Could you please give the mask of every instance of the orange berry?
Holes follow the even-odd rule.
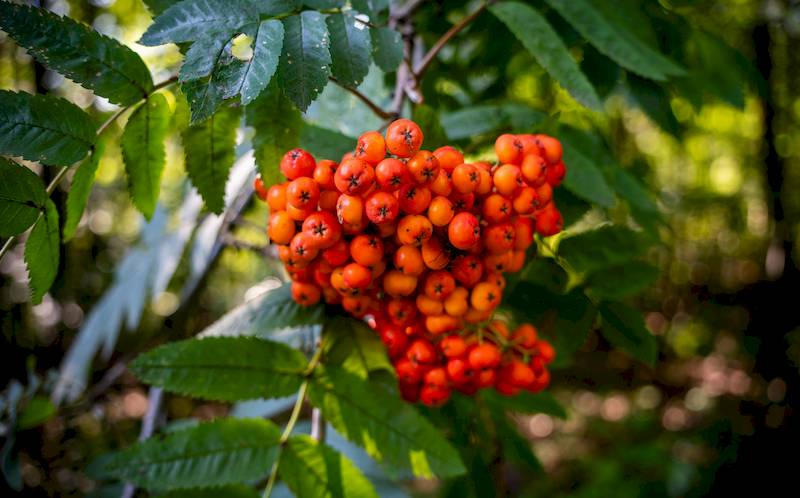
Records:
[[[507,272],[509,267],[512,263],[512,259],[513,255],[511,250],[500,253],[492,253],[485,256],[484,261],[485,266],[488,270],[496,272]]]
[[[535,230],[535,226],[533,221],[530,217],[518,216],[511,220],[515,230],[515,238],[514,249],[517,250],[524,251],[533,244],[533,235]]]
[[[440,167],[437,158],[431,152],[422,150],[418,152],[408,161],[406,165],[411,176],[419,183],[430,183],[437,177]]]
[[[499,194],[491,194],[483,201],[482,210],[482,216],[488,221],[492,223],[499,223],[509,220],[512,213],[512,203],[505,197]]]
[[[348,287],[356,289],[365,289],[372,282],[371,270],[365,266],[357,263],[350,263],[343,268],[343,278]]]
[[[513,249],[515,240],[515,231],[514,227],[511,223],[507,222],[488,226],[483,232],[483,239],[485,247],[491,254],[499,254],[504,253]]]
[[[458,287],[444,300],[444,307],[447,314],[452,316],[459,317],[463,316],[467,311],[469,307],[468,301],[469,291],[463,287]]]
[[[454,211],[452,202],[446,197],[440,195],[432,199],[428,207],[428,213],[427,215],[429,219],[434,226],[446,226],[452,219],[455,213]]]
[[[443,305],[441,301],[430,297],[425,294],[419,294],[416,298],[416,304],[417,308],[422,314],[427,315],[438,315],[442,314],[443,310]]]
[[[303,232],[298,232],[292,239],[289,246],[290,248],[292,257],[298,261],[309,262],[315,258],[318,253],[319,249],[312,237]]]
[[[320,192],[318,204],[321,210],[328,211],[334,213],[336,212],[336,206],[338,199],[341,194],[335,190],[324,190]]]
[[[479,282],[483,274],[483,263],[477,255],[471,254],[459,255],[454,261],[451,270],[455,279],[463,286],[467,288],[472,288],[475,284]]]
[[[336,187],[340,192],[352,195],[358,195],[366,192],[373,186],[375,179],[375,175],[373,167],[363,160],[356,158],[352,158],[344,161],[338,167],[334,176],[334,180]]]
[[[400,209],[400,205],[398,199],[390,193],[383,191],[375,191],[367,197],[366,204],[366,214],[368,219],[374,224],[379,225],[393,222],[397,217]]]
[[[521,173],[519,167],[511,164],[503,164],[493,173],[493,183],[498,193],[507,197],[511,197],[515,190],[520,187],[524,186]]]
[[[474,192],[480,184],[480,175],[477,168],[471,164],[461,164],[456,166],[452,173],[452,181],[454,189],[462,194],[466,194]]]
[[[368,296],[360,295],[358,296],[347,296],[342,299],[342,306],[347,312],[356,317],[359,318],[363,317],[370,309],[372,301]]]
[[[400,160],[393,158],[386,158],[379,162],[375,168],[375,172],[376,180],[381,189],[388,191],[392,191],[397,190],[412,180],[405,164]]]
[[[558,162],[562,159],[562,145],[558,140],[550,136],[541,134],[535,136],[536,137],[542,157],[544,157],[549,164],[554,164]]]
[[[425,271],[425,267],[420,250],[420,249],[412,245],[403,245],[396,250],[393,259],[394,265],[396,269],[407,275],[417,276]]]
[[[495,146],[495,151],[500,163],[507,164],[517,164],[522,158],[522,151],[523,147],[522,143],[515,135],[509,134],[502,134],[496,139]]]
[[[425,280],[424,289],[425,294],[431,298],[441,300],[446,298],[456,289],[456,283],[454,278],[449,272],[442,270],[430,272]]]
[[[548,167],[546,176],[547,178],[547,183],[554,187],[559,186],[562,182],[565,176],[566,172],[566,168],[563,162],[560,161]]]
[[[546,173],[548,169],[546,161],[542,157],[537,154],[531,154],[526,156],[522,162],[521,168],[521,172],[524,179],[530,186],[537,187],[543,184],[546,180]]]
[[[393,297],[408,296],[412,294],[416,288],[417,284],[417,276],[407,275],[397,270],[389,270],[383,277],[383,287],[385,292]]]
[[[355,153],[355,157],[374,165],[378,163],[385,158],[386,152],[386,144],[383,136],[378,131],[368,131],[361,135],[358,139]]]
[[[426,216],[417,215],[407,215],[400,220],[397,229],[397,236],[400,243],[406,245],[413,245],[418,246],[431,237],[433,228],[431,223]]]
[[[538,336],[536,328],[531,324],[525,323],[516,328],[512,333],[511,338],[514,343],[525,349],[531,349],[536,345]]]
[[[487,320],[491,316],[492,310],[478,310],[471,306],[464,315],[463,318],[467,323],[476,324]]]
[[[263,201],[267,201],[267,189],[260,175],[258,175],[254,181],[254,189],[256,194],[259,199]]]
[[[273,244],[278,244],[282,245],[289,244],[294,236],[296,231],[295,222],[286,211],[277,211],[270,215],[268,226],[268,233],[270,240]]]
[[[547,205],[552,201],[552,197],[553,193],[551,185],[547,183],[544,183],[536,189],[536,191],[538,198],[538,206],[539,208],[543,207]]]
[[[464,163],[464,157],[462,153],[453,147],[448,145],[449,146],[444,146],[437,149],[433,152],[437,159],[441,168],[450,173],[457,166]]]
[[[332,190],[336,189],[334,180],[337,163],[333,161],[324,159],[318,162],[312,176],[315,181],[319,184],[320,188],[327,190]]]
[[[289,183],[286,189],[286,199],[289,204],[299,209],[303,209],[316,208],[319,197],[319,186],[311,177],[299,177]]]
[[[502,291],[494,284],[490,282],[479,282],[472,290],[470,297],[470,302],[473,308],[479,311],[487,311],[492,310],[498,306],[502,297]]]
[[[444,196],[448,196],[452,193],[453,189],[451,178],[451,173],[446,171],[442,168],[440,168],[436,178],[428,185],[432,192],[437,195]]]
[[[459,328],[461,324],[459,318],[445,314],[435,315],[427,316],[425,320],[425,326],[428,331],[429,332],[434,335],[442,335],[454,331]]]
[[[440,270],[444,268],[448,265],[450,259],[450,255],[448,250],[438,237],[432,237],[422,243],[421,250],[422,258],[426,267],[433,270]]]
[[[360,197],[346,194],[341,194],[337,201],[336,210],[338,219],[340,223],[357,224],[361,223],[364,217],[364,203]]]
[[[342,230],[335,215],[326,211],[320,211],[312,214],[303,222],[302,229],[315,243],[321,249],[326,249],[332,246],[341,239]]]
[[[423,141],[423,133],[419,126],[413,121],[406,119],[398,119],[390,124],[387,128],[385,141],[387,150],[391,153],[399,157],[410,157],[418,151]]]
[[[529,214],[539,208],[539,198],[536,190],[530,187],[524,187],[517,190],[512,202],[512,205],[515,211],[520,214]]]
[[[271,212],[274,212],[286,209],[286,183],[272,185],[267,192],[266,200]]]
[[[458,249],[466,250],[475,245],[480,240],[480,229],[478,221],[476,217],[470,213],[463,212],[454,216],[448,227],[448,236],[451,244]]]
[[[340,239],[340,240],[330,247],[322,252],[323,259],[332,267],[337,267],[343,265],[349,258],[349,247],[346,241]]]
[[[478,196],[484,196],[488,194],[492,191],[493,185],[493,181],[491,173],[489,169],[478,166],[479,179],[479,183],[475,191]]]
[[[383,258],[384,252],[384,247],[381,239],[373,235],[357,235],[351,242],[349,247],[351,258],[359,264],[370,267],[378,263]]]
[[[301,177],[311,177],[316,166],[316,162],[311,154],[304,150],[299,148],[295,148],[285,153],[280,163],[280,167],[281,171],[287,179],[292,180]]]
[[[298,221],[303,221],[310,215],[316,211],[316,206],[310,206],[305,209],[301,209],[287,203],[286,207],[286,211],[293,220]]]
[[[424,186],[411,184],[407,184],[400,189],[398,193],[398,199],[400,210],[408,214],[422,214],[427,208],[431,201],[432,194],[430,190]]]
[[[536,230],[541,236],[548,237],[557,234],[563,229],[563,220],[559,211],[552,204],[547,206],[547,207],[536,213]]]
[[[311,306],[319,302],[321,295],[320,289],[313,284],[309,283],[296,282],[292,282],[291,289],[292,298],[299,304],[303,306]]]
[[[518,140],[522,146],[522,152],[523,156],[527,156],[531,154],[536,154],[538,155],[540,151],[535,135],[531,134],[521,134],[516,136]]]
[[[509,263],[507,266],[507,271],[512,272],[517,272],[521,270],[525,264],[525,260],[526,256],[525,251],[518,250],[516,251],[512,251],[512,255]]]

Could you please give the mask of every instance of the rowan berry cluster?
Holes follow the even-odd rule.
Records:
[[[394,363],[403,397],[435,406],[446,402],[453,389],[470,394],[489,386],[508,396],[524,389],[536,391],[546,388],[550,377],[546,366],[555,355],[550,343],[538,337],[533,325],[523,324],[511,331],[504,321],[491,319],[506,286],[503,273],[520,271],[536,234],[551,236],[562,230],[562,219],[551,195],[565,175],[560,141],[547,135],[500,135],[494,144],[498,162],[465,162],[463,154],[449,145],[432,151],[422,150],[423,132],[415,122],[402,118],[388,125],[385,136],[375,130],[360,135],[354,152],[347,153],[340,161],[318,160],[300,148],[285,153],[279,166],[288,181],[268,188],[257,178],[256,194],[270,205],[268,234],[292,280],[292,296],[300,305],[312,305],[323,299],[327,304],[341,305],[349,314],[366,320],[381,337]]]

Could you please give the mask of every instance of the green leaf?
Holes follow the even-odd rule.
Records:
[[[309,388],[309,395],[313,404],[321,409],[324,416],[345,438],[362,447],[376,460],[381,461],[389,474],[396,474],[400,471],[411,470],[417,477],[437,477],[444,478],[462,474],[466,471],[457,452],[435,427],[411,406],[385,390],[378,384],[366,381],[347,371],[333,366],[323,368],[318,367]]]
[[[168,8],[183,0],[143,0],[149,10],[154,16],[158,16],[162,13]]]
[[[33,57],[42,64],[115,103],[122,105],[130,105],[146,97],[154,89],[149,70],[137,53],[126,46],[66,16],[62,17],[42,8],[33,8],[2,1],[0,5],[0,27],[20,45],[26,48]]]
[[[208,37],[199,40],[191,44],[185,55],[179,71],[179,82],[185,82],[199,79],[210,76],[220,60],[224,55],[224,50],[232,38],[231,33],[210,33]]]
[[[614,194],[603,175],[602,171],[597,165],[599,157],[582,146],[571,129],[562,126],[559,130],[559,138],[564,145],[563,161],[567,168],[567,173],[563,182],[564,187],[579,197],[595,204],[605,207],[611,207],[614,203]]]
[[[614,225],[605,225],[595,229],[580,233],[563,239],[560,243],[558,249],[559,255],[567,260],[576,271],[584,273],[594,272],[609,266],[629,262],[644,252],[648,245],[641,234],[625,227]]]
[[[312,153],[316,158],[330,158],[338,162],[340,157],[346,153],[354,150],[357,139],[343,134],[339,132],[318,126],[309,124],[304,124],[300,137],[300,146]]]
[[[594,296],[610,299],[617,299],[639,293],[653,283],[659,277],[659,269],[647,263],[639,261],[631,261],[623,264],[604,268],[590,275],[585,284]]]
[[[28,168],[6,159],[0,157],[0,237],[8,237],[20,234],[28,229],[38,218],[48,199],[48,195],[40,177]]]
[[[345,4],[345,0],[303,0],[302,4],[312,9],[321,10],[338,8],[343,6]]]
[[[279,428],[269,420],[223,418],[170,434],[161,439],[151,439],[115,454],[104,464],[104,469],[110,476],[127,481],[149,490],[168,490],[186,488],[229,485],[264,478],[278,457],[280,432]]]
[[[530,130],[544,122],[546,115],[523,104],[515,103],[511,103],[503,105],[489,104],[462,108],[456,111],[442,115],[441,123],[446,131],[447,137],[453,140],[467,139],[477,135],[490,132],[505,127]]]
[[[77,106],[63,99],[41,95],[32,95],[24,92],[16,93],[0,89],[0,154],[19,156],[32,161],[39,161],[48,165],[69,166],[83,158],[95,140],[95,126],[90,117]]]
[[[253,55],[247,66],[242,81],[241,90],[242,104],[246,105],[254,101],[268,85],[277,68],[278,63],[283,44],[284,28],[280,21],[273,19],[261,21],[253,42]]]
[[[17,427],[22,430],[29,429],[41,425],[53,416],[57,412],[55,407],[48,397],[41,396],[36,396],[30,399],[21,411],[17,420]]]
[[[214,74],[207,77],[189,81],[181,84],[181,91],[184,94],[189,105],[191,117],[190,122],[193,124],[199,123],[207,119],[214,114],[223,100],[223,88],[214,81]]]
[[[652,81],[641,78],[634,75],[628,75],[627,80],[627,86],[630,95],[646,115],[652,119],[661,129],[680,139],[681,128],[672,110],[670,103],[670,96],[663,86]]]
[[[289,438],[280,456],[278,473],[282,480],[295,495],[304,498],[377,498],[378,496],[370,482],[350,460],[329,446],[320,443],[308,436],[300,435]]]
[[[596,92],[580,69],[562,40],[542,15],[530,6],[517,2],[501,2],[493,5],[488,9],[504,23],[545,70],[555,79],[580,103],[594,110],[601,110],[602,106]]]
[[[506,298],[507,303],[521,319],[534,323],[542,336],[551,341],[558,353],[552,366],[559,368],[569,365],[573,354],[585,342],[587,334],[594,322],[597,312],[596,308],[583,292],[574,290],[566,294],[556,294],[545,287],[523,281],[516,285],[512,294]]]
[[[279,164],[282,157],[285,152],[299,145],[300,133],[303,124],[300,112],[273,82],[260,96],[246,107],[245,123],[255,129],[253,144],[256,164],[266,186],[270,186],[284,180],[280,172]]]
[[[373,50],[373,59],[380,69],[387,73],[396,71],[403,59],[404,49],[402,38],[399,32],[394,29],[387,27],[382,27],[378,28],[371,28],[370,33]]]
[[[628,70],[645,77],[657,80],[664,80],[671,75],[677,76],[685,74],[685,70],[669,59],[664,55],[627,30],[626,26],[613,22],[605,17],[601,11],[596,8],[592,0],[546,0],[546,2],[563,16],[572,26],[601,52]]]
[[[659,211],[657,206],[653,199],[652,195],[639,180],[626,170],[620,167],[612,168],[606,170],[606,177],[609,178],[614,190],[634,208],[647,213],[658,213]]]
[[[438,114],[431,106],[424,104],[414,106],[412,116],[413,120],[424,130],[424,144],[426,149],[432,150],[448,143],[448,137],[440,122]]]
[[[327,84],[330,73],[331,56],[329,50],[329,38],[324,16],[318,12],[309,10],[297,15],[288,17],[283,20],[285,32],[284,42],[279,67],[279,80],[285,93],[296,105],[301,111],[305,111]]]
[[[186,157],[185,166],[189,177],[192,183],[202,196],[209,210],[218,214],[224,210],[224,195],[229,172],[235,159],[235,147],[236,131],[240,122],[241,112],[240,107],[224,107],[206,121],[187,128],[182,135]]]
[[[234,401],[259,398],[276,398],[292,394],[300,388],[307,363],[301,352],[280,343],[249,337],[209,337],[201,339],[192,339],[166,344],[141,355],[131,364],[132,371],[144,382],[162,387],[169,391],[200,398],[223,401]]]
[[[49,290],[57,275],[60,258],[59,218],[57,209],[54,203],[48,199],[45,204],[45,209],[34,225],[25,245],[24,258],[27,266],[32,296],[33,305],[41,303],[44,294]]]
[[[332,74],[338,81],[346,86],[357,87],[362,82],[369,71],[371,51],[371,44],[369,30],[367,26],[356,19],[358,12],[350,10],[342,13],[328,15],[326,23],[330,37],[330,55],[332,60],[331,69]]]
[[[320,305],[309,307],[303,307],[297,304],[291,297],[290,284],[286,284],[279,288],[266,292],[232,310],[201,332],[202,336],[219,336],[252,335],[260,337],[268,337],[275,333],[283,330],[320,325],[325,322],[324,307]]]
[[[360,12],[367,14],[372,22],[375,22],[377,18],[389,8],[389,0],[351,0],[351,3],[354,9]]]
[[[88,201],[95,178],[97,170],[105,149],[105,142],[100,138],[92,150],[90,156],[84,159],[77,169],[72,179],[70,189],[67,196],[66,209],[66,219],[63,229],[63,237],[65,241],[71,240],[76,230]]]
[[[602,320],[600,330],[603,336],[613,345],[626,351],[639,360],[651,366],[655,365],[658,354],[658,347],[656,339],[646,328],[640,311],[620,302],[602,302],[599,307]]]
[[[362,378],[366,379],[371,371],[383,369],[393,373],[393,367],[387,356],[385,347],[377,334],[368,327],[364,322],[349,318],[337,316],[328,321],[325,326],[325,334],[330,340],[326,356],[328,363],[340,366],[344,369]]]
[[[542,413],[562,419],[567,419],[568,415],[563,406],[548,392],[533,393],[526,391],[522,391],[518,394],[514,396],[505,396],[500,394],[493,390],[486,390],[481,393],[488,403],[501,407],[502,409],[525,414]]]
[[[170,7],[158,16],[143,35],[139,43],[146,46],[154,46],[170,43],[188,42],[203,38],[206,34],[216,32],[232,32],[241,26],[250,22],[258,22],[258,11],[253,2],[248,0],[184,0]]]
[[[212,488],[191,488],[180,490],[171,491],[166,493],[157,495],[157,498],[259,498],[260,493],[250,486],[236,484],[234,485],[221,486]]]
[[[165,147],[164,143],[170,122],[170,110],[166,99],[160,92],[152,95],[134,111],[128,121],[120,141],[122,155],[129,181],[129,189],[133,202],[139,211],[149,220],[153,213],[159,196],[161,179],[165,164]]]

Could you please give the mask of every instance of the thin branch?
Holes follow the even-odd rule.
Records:
[[[487,7],[489,3],[481,3],[477,9],[448,30],[431,48],[423,58],[421,62],[414,68],[414,72],[418,81],[420,79],[431,63],[436,56],[441,50],[451,39],[479,16]]]
[[[393,114],[384,110],[376,104],[368,97],[355,88],[349,86],[342,83],[332,76],[329,76],[329,80],[354,95],[366,105],[370,108],[371,111],[381,118],[386,119],[393,117]]]
[[[324,442],[326,437],[326,424],[321,412],[318,408],[313,408],[311,415],[311,432],[310,436],[319,442]]]

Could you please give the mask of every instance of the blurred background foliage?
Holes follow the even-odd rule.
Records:
[[[635,11],[650,21],[621,20],[690,69],[685,76],[657,83],[625,72],[582,40],[555,11],[542,7],[602,97],[605,113],[589,112],[551,79],[497,19],[487,13],[452,41],[429,70],[421,89],[426,105],[442,117],[445,133],[476,158],[488,152],[497,130],[533,131],[518,126],[554,127],[556,123],[599,130],[617,162],[654,192],[658,212],[613,206],[603,216],[623,222],[630,216],[657,241],[645,259],[660,269],[660,277],[634,300],[660,347],[656,368],[639,364],[591,331],[572,362],[555,371],[551,390],[568,412],[566,420],[544,413],[513,419],[532,446],[537,461],[512,466],[495,454],[475,455],[469,479],[443,487],[437,482],[410,482],[409,492],[420,495],[492,496],[492,475],[504,475],[508,494],[529,496],[704,496],[741,489],[757,474],[762,486],[777,486],[790,478],[793,459],[782,459],[779,447],[798,440],[798,369],[800,365],[800,327],[796,312],[800,234],[800,5],[790,0],[623,0],[626,12]],[[98,488],[84,469],[88,459],[134,440],[147,406],[147,392],[124,368],[125,361],[158,343],[191,335],[233,307],[274,285],[278,269],[264,254],[266,211],[264,204],[239,201],[243,214],[221,239],[219,226],[227,221],[205,213],[186,183],[179,138],[170,138],[159,213],[147,224],[128,200],[120,150],[110,142],[99,167],[97,185],[74,240],[63,248],[61,274],[41,305],[30,306],[21,246],[0,263],[0,359],[4,365],[3,420],[18,409],[16,442],[7,433],[2,465],[7,477],[23,483],[25,496],[118,496],[119,490]],[[176,46],[144,47],[135,44],[153,17],[141,0],[42,1],[49,10],[76,18],[136,48],[160,82],[169,77],[180,59]],[[116,107],[39,65],[0,32],[0,88],[62,95],[103,119]],[[304,141],[317,151],[337,152],[341,138],[379,127],[382,121],[345,91],[330,85],[308,112]],[[430,44],[472,5],[446,0],[427,2],[416,18],[424,43]],[[228,412],[228,407],[171,396],[166,403],[169,419],[211,418]],[[387,104],[394,78],[374,68],[360,89]],[[568,221],[602,216],[578,199],[565,199]],[[97,308],[96,335],[63,359]],[[480,417],[462,413],[464,438],[478,430]],[[232,182],[249,185],[251,168],[235,168]],[[186,119],[185,105],[171,94],[176,119]],[[55,392],[68,400],[56,409],[47,399]],[[72,386],[63,382],[64,365],[72,365]],[[111,319],[120,336],[104,337]],[[457,400],[445,410],[471,409]],[[243,144],[253,137],[250,129],[238,136]],[[149,1],[156,11],[171,2]],[[57,190],[53,199],[62,204],[65,193]],[[599,2],[612,12],[616,2]]]

